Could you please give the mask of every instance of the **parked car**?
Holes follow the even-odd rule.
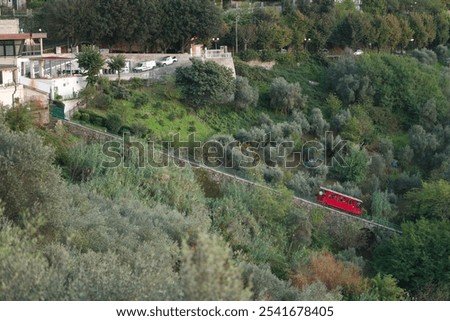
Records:
[[[156,62],[152,60],[153,61],[144,61],[137,64],[133,69],[134,72],[141,72],[145,71],[150,70],[156,67]]]
[[[357,49],[359,50],[356,50],[353,54],[357,56],[359,55],[363,55],[364,53],[361,49]]]
[[[176,57],[174,56],[167,56],[165,57],[164,57],[156,63],[158,64],[158,65],[163,67],[166,66],[170,65],[178,61]]]

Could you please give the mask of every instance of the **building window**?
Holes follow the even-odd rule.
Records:
[[[21,52],[22,42],[20,41],[16,41],[7,40],[3,41],[0,41],[0,57],[12,56],[15,57],[20,56]]]

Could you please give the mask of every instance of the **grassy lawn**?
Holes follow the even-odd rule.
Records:
[[[251,84],[259,89],[260,99],[257,107],[246,110],[236,110],[231,103],[218,106],[207,106],[196,110],[182,102],[180,89],[176,86],[173,78],[168,78],[161,82],[154,83],[147,87],[142,87],[138,89],[132,89],[132,83],[123,83],[130,91],[130,95],[125,99],[115,99],[109,104],[102,108],[97,108],[95,102],[90,103],[89,110],[105,118],[112,114],[119,115],[124,126],[131,127],[138,125],[150,129],[150,137],[157,141],[169,139],[176,134],[180,134],[180,139],[186,140],[189,134],[195,132],[197,139],[204,141],[216,134],[222,134],[233,135],[241,129],[247,129],[254,125],[263,112],[269,115],[276,122],[286,120],[286,115],[272,112],[269,107],[270,96],[269,91],[272,80],[277,77],[284,77],[290,82],[299,82],[305,95],[308,95],[308,104],[309,108],[318,107],[325,99],[324,94],[325,80],[325,66],[319,65],[311,57],[307,57],[295,65],[276,65],[273,70],[249,67],[241,62],[237,62],[238,73],[249,78]],[[88,125],[102,129],[94,124]],[[143,103],[136,103],[140,98]]]

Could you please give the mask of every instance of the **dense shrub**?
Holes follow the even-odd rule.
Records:
[[[197,59],[192,59],[192,66],[176,68],[176,82],[181,88],[184,100],[193,107],[199,107],[211,104],[220,103],[230,99],[234,90],[234,84],[231,70],[212,61],[203,62]]]
[[[442,45],[438,45],[434,50],[436,54],[438,60],[442,65],[447,66],[449,63],[448,58],[449,60],[449,50],[447,46]]]
[[[20,131],[25,132],[32,128],[33,123],[32,120],[32,116],[28,105],[19,105],[12,109],[8,109],[5,114],[5,121],[9,128],[14,131]]]
[[[325,132],[329,130],[329,125],[327,121],[323,118],[322,111],[318,108],[314,108],[311,113],[311,114],[309,118],[310,128],[310,132],[318,136],[325,134]]]
[[[283,176],[283,172],[280,168],[276,167],[267,167],[263,168],[262,172],[264,180],[269,183],[276,184],[280,182],[282,180]]]
[[[134,108],[139,109],[146,105],[149,101],[149,97],[144,93],[137,95],[134,99]]]
[[[258,90],[256,88],[252,88],[249,84],[248,79],[240,76],[238,76],[235,81],[234,103],[237,109],[242,110],[251,107],[255,107],[257,104],[259,96]]]
[[[268,49],[266,50],[262,50],[259,54],[260,57],[263,62],[267,62],[275,60],[276,54],[277,53],[273,50]]]
[[[450,241],[450,223],[447,221],[434,221],[420,220],[415,223],[406,223],[402,225],[402,235],[397,235],[392,238],[384,240],[375,250],[374,265],[375,271],[386,274],[390,274],[399,280],[399,285],[412,292],[413,295],[421,295],[421,292],[428,292],[427,300],[450,300],[450,290],[448,286],[450,280],[448,275],[449,267],[448,257],[450,254],[450,249],[448,245]],[[418,262],[420,262],[420,269],[417,269]]]
[[[437,63],[437,57],[436,53],[431,50],[425,49],[415,49],[412,53],[412,57],[413,57],[422,63],[429,65],[432,65]]]
[[[256,60],[259,58],[259,55],[257,51],[255,50],[245,50],[239,52],[239,56],[243,61],[247,61]]]
[[[107,129],[112,133],[117,134],[122,126],[123,126],[122,118],[117,114],[109,114],[106,119],[104,124]]]
[[[272,109],[279,111],[286,114],[295,110],[302,109],[306,106],[307,97],[303,95],[300,85],[298,83],[292,84],[288,83],[284,78],[278,77],[273,80],[270,89],[270,105]]]

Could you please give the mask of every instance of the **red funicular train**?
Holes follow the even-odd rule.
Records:
[[[317,199],[318,203],[328,206],[333,207],[358,216],[362,216],[362,205],[363,201],[353,197],[322,187],[320,189]]]

